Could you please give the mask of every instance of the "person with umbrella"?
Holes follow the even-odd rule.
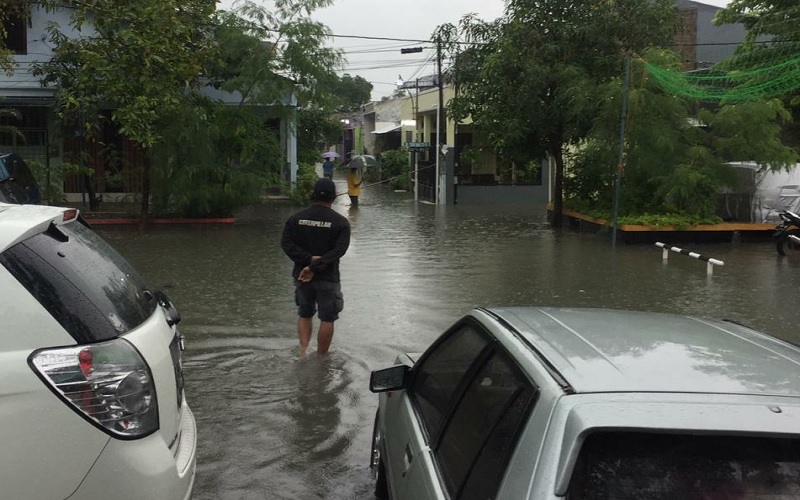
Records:
[[[334,152],[327,152],[323,154],[324,161],[322,166],[323,172],[323,176],[328,178],[333,179],[334,164],[332,159],[340,156]]]
[[[358,166],[351,161],[349,173],[347,175],[348,194],[350,198],[352,208],[358,208],[358,199],[361,193],[361,187],[363,183],[363,179],[359,174]]]
[[[349,172],[347,176],[348,190],[348,194],[351,200],[351,207],[358,208],[358,199],[361,193],[363,182],[363,173],[366,168],[375,165],[376,161],[374,157],[369,155],[356,155],[348,162]]]

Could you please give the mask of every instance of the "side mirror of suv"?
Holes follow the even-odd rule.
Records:
[[[156,291],[154,295],[158,302],[160,306],[166,310],[167,318],[167,323],[171,326],[178,324],[181,320],[181,317],[179,313],[168,297],[164,293],[160,291]]]

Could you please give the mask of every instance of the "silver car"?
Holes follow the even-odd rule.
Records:
[[[596,309],[542,308],[475,309],[445,332],[423,355],[400,355],[395,367],[374,371],[369,388],[381,394],[375,422],[371,463],[377,476],[376,497],[384,499],[623,499],[800,499],[800,348],[732,322],[653,313]]]

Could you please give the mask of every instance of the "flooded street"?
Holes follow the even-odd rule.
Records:
[[[509,207],[415,205],[410,194],[372,188],[364,190],[359,210],[349,212],[345,195],[333,207],[349,217],[353,230],[351,246],[341,265],[345,308],[337,325],[330,356],[298,359],[291,264],[278,245],[284,219],[299,208],[276,202],[242,212],[235,227],[155,227],[142,234],[126,228],[102,228],[98,231],[143,273],[150,284],[166,291],[184,316],[180,328],[186,338],[185,367],[187,398],[196,416],[199,435],[195,500],[324,499],[370,499],[373,487],[367,463],[377,397],[367,390],[370,370],[391,365],[398,352],[422,350],[471,307],[531,305],[604,307],[679,313],[730,319],[800,342],[795,295],[800,289],[800,261],[778,257],[772,242],[683,246],[726,262],[709,279],[703,262],[675,253],[662,265],[661,250],[651,245],[611,247],[608,238],[550,229],[541,212]]]

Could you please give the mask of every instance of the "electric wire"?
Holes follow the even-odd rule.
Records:
[[[418,168],[414,170],[385,179],[377,182],[368,184],[363,186],[362,189],[364,189],[389,182],[393,180],[423,171],[428,169],[435,168],[435,164],[427,166]],[[348,194],[346,191],[336,194],[337,197]]]

